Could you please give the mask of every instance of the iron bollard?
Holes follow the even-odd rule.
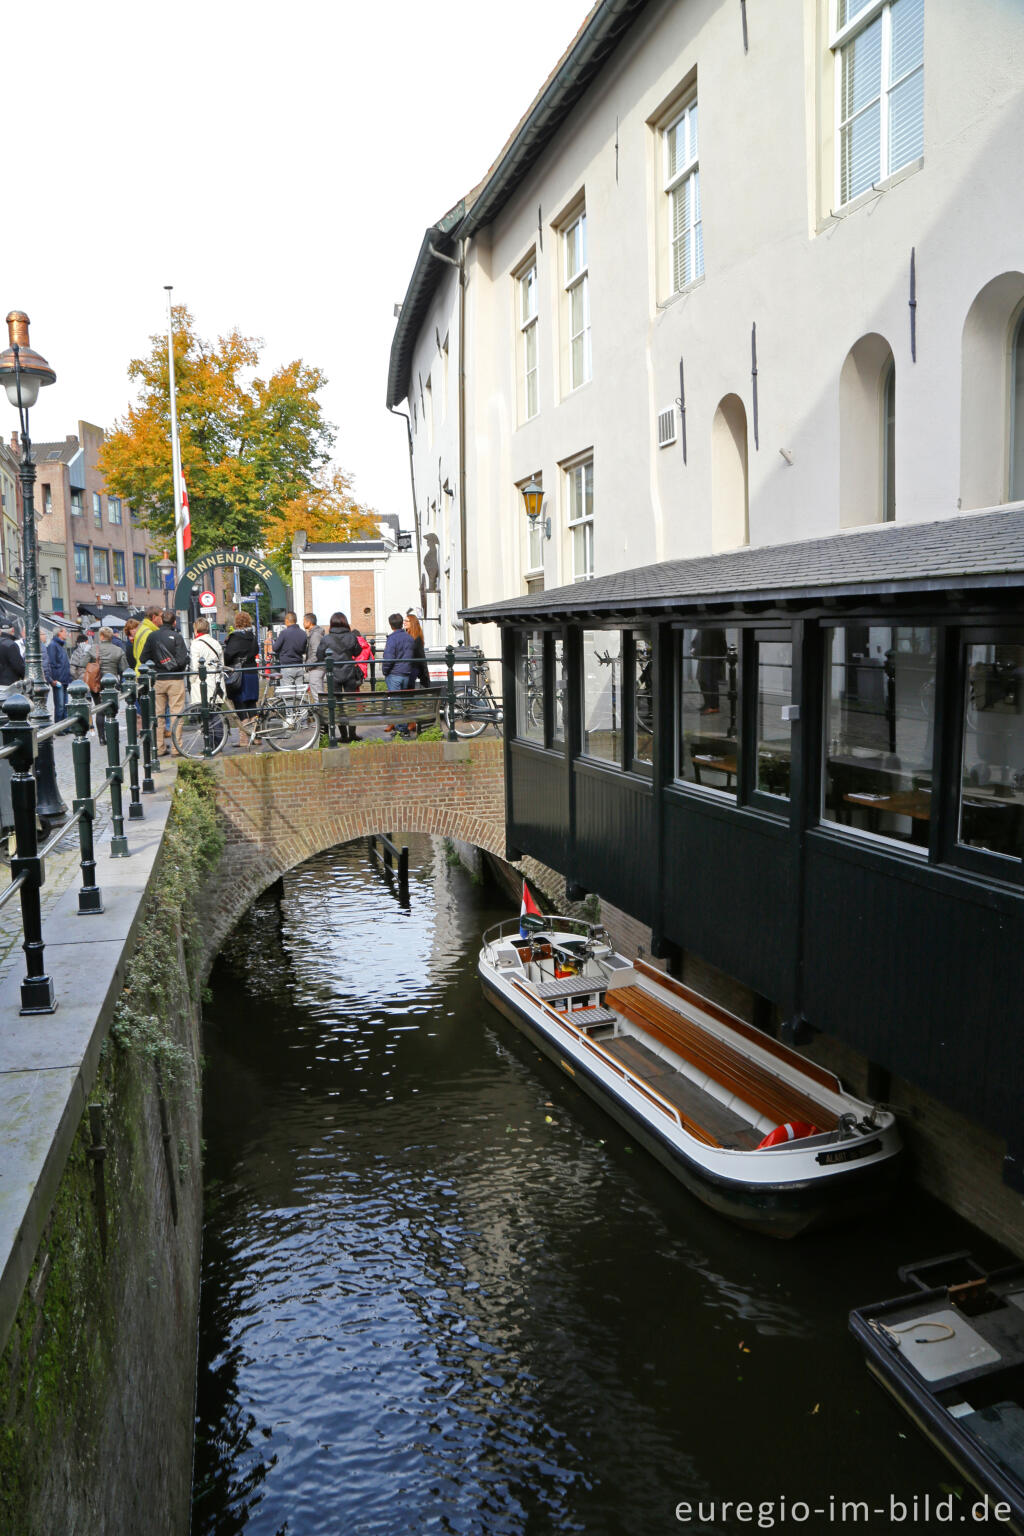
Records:
[[[36,782],[33,769],[36,755],[36,732],[28,720],[33,706],[23,694],[9,694],[4,707],[6,721],[0,731],[4,746],[13,746],[17,749],[10,761],[12,766],[11,793],[17,851],[11,860],[12,880],[24,876],[20,891],[26,972],[21,988],[21,1014],[47,1014],[56,1011],[56,1003],[52,979],[45,974],[41,915],[40,890],[45,878],[43,863],[39,856],[36,813]]]
[[[455,720],[456,698],[454,665],[455,667],[455,650],[452,645],[448,645],[445,650],[445,658],[447,673],[447,685],[446,689],[448,716],[448,740],[452,742],[457,740],[455,729]]]
[[[336,700],[334,676],[334,659],[332,653],[328,651],[325,658],[327,707],[328,711],[328,739],[330,748],[337,746]]]
[[[155,747],[155,666],[150,661],[140,664],[139,671],[140,686],[142,690],[142,728],[144,775],[142,787],[143,792],[155,792],[153,773],[159,770]]]
[[[71,807],[78,818],[82,883],[78,898],[78,915],[93,915],[104,912],[101,889],[95,883],[94,827],[95,799],[91,790],[91,747],[88,737],[91,721],[89,690],[82,680],[70,684],[68,710],[72,725],[72,751],[76,796]]]
[[[110,784],[113,833],[110,844],[112,857],[129,857],[129,852],[124,827],[122,796],[123,768],[120,758],[120,743],[117,717],[119,696],[116,676],[106,673],[101,679],[101,703],[104,709],[104,728],[107,751],[107,777]]]
[[[140,798],[139,775],[139,753],[138,718],[136,712],[137,686],[135,676],[130,670],[125,673],[124,686],[126,705],[126,734],[127,738],[126,759],[128,763],[130,788],[129,819],[140,819],[144,817],[144,809]]]

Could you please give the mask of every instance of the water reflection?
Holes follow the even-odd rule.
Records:
[[[311,860],[258,903],[217,962],[206,1024],[207,1196],[194,1531],[378,1536],[435,1531],[475,1536],[578,1531],[597,1536],[677,1530],[674,1505],[685,1498],[899,1494],[934,1489],[951,1474],[870,1384],[844,1322],[849,1305],[887,1292],[897,1261],[957,1245],[963,1232],[922,1200],[900,1214],[900,1224],[786,1246],[747,1236],[699,1206],[481,1001],[473,965],[480,930],[508,910],[424,840],[413,848],[409,908],[403,911],[355,845]]]

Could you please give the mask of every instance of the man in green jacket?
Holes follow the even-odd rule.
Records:
[[[143,648],[149,635],[160,627],[162,610],[158,605],[147,608],[144,619],[136,631],[133,641],[132,659],[137,674],[141,660]]]

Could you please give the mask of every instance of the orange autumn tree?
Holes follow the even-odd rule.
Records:
[[[322,372],[296,359],[265,377],[259,372],[261,342],[234,330],[210,344],[199,336],[187,306],[173,307],[176,396],[183,471],[190,499],[193,558],[219,547],[261,549],[280,544],[285,534],[270,532],[296,508],[333,510],[350,518],[362,510],[352,498],[349,479],[329,464],[335,429],[323,416],[318,395],[326,380]],[[175,539],[170,442],[170,415],[166,337],[153,335],[148,355],[131,361],[128,377],[139,386],[138,400],[108,434],[99,461],[110,491],[129,501],[143,525],[170,549]]]
[[[270,514],[265,527],[265,545],[267,556],[286,580],[290,579],[292,542],[296,532],[305,531],[309,542],[345,542],[353,539],[379,537],[377,514],[356,501],[352,493],[352,478],[338,467],[333,466],[318,474],[313,484]]]

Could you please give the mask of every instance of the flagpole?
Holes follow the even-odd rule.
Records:
[[[180,580],[185,570],[182,517],[182,474],[177,419],[175,373],[174,364],[172,307],[171,299],[172,285],[165,285],[167,296],[168,334],[168,361],[172,462],[174,522],[176,546],[176,576]]]

